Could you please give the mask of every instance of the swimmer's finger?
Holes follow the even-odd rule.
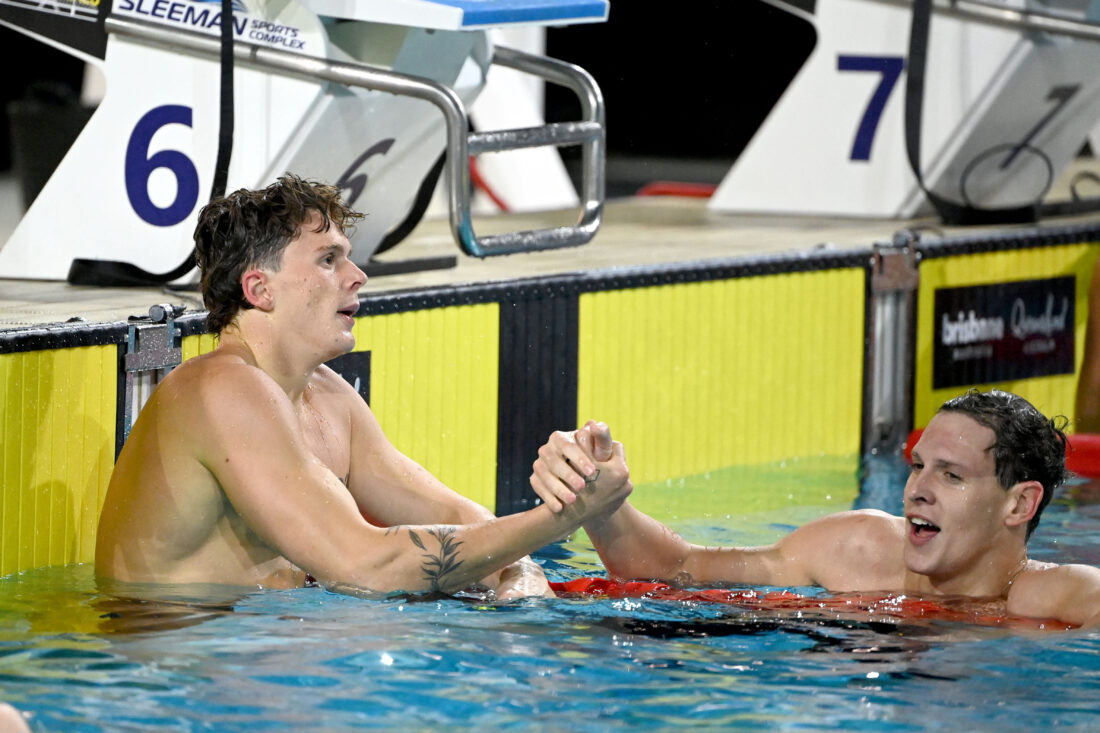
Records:
[[[595,472],[595,466],[589,455],[578,441],[586,438],[583,429],[573,432],[555,432],[546,444],[539,449],[539,460],[556,476],[575,491],[583,490],[587,478]]]
[[[533,472],[530,478],[530,484],[535,493],[552,512],[556,513],[561,511],[565,505],[574,503],[576,496],[572,489],[551,473],[545,465],[536,461],[533,467]]]
[[[611,460],[613,454],[612,449],[612,439],[610,429],[605,423],[589,419],[584,426],[576,432],[576,441],[584,450],[587,455],[595,462],[603,462]]]
[[[601,462],[605,462],[611,460],[613,455],[613,442],[609,427],[604,423],[590,420],[586,426],[592,436],[593,442],[593,450],[591,454],[596,461]]]
[[[625,450],[622,443],[618,441],[612,441],[609,451],[609,459],[600,463],[600,471],[596,477],[600,480],[594,483],[595,487],[601,489],[614,490],[629,482],[630,473],[625,458]]]

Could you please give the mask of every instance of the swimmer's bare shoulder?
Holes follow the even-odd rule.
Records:
[[[1081,564],[1069,564],[1061,565],[1030,560],[1026,570],[1015,579],[1009,590],[1006,602],[1006,611],[1009,615],[1036,618],[1049,618],[1084,627],[1100,627],[1100,568]]]
[[[258,433],[265,433],[264,406],[286,415],[290,401],[271,378],[235,354],[216,351],[187,361],[168,374],[143,408],[120,455],[105,498],[97,540],[96,567],[100,575],[121,580],[160,582],[185,582],[193,574],[208,580],[211,565],[236,566],[225,561],[227,555],[256,551],[263,543],[249,532],[234,511],[219,478],[231,461],[240,475],[263,463],[265,451],[256,452]],[[233,576],[219,579],[233,583]],[[241,568],[246,577],[251,569]]]
[[[156,448],[171,453],[176,459],[194,459],[209,469],[210,453],[221,455],[231,432],[242,429],[242,409],[249,415],[259,405],[290,407],[289,399],[274,380],[258,367],[232,351],[220,348],[212,352],[188,360],[167,375],[139,416],[131,437],[142,437],[146,429],[154,431],[174,430],[176,440],[171,444],[160,443]]]
[[[835,513],[807,523],[783,539],[779,544],[785,557],[802,569],[810,584],[818,585],[833,591],[888,590],[899,588],[904,581],[903,545],[905,536],[905,519],[878,510],[864,509]]]

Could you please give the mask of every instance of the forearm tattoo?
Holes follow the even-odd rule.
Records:
[[[423,552],[424,561],[421,566],[424,580],[428,582],[431,592],[446,592],[448,577],[462,566],[463,562],[460,558],[459,549],[463,543],[455,539],[456,527],[442,526],[426,530],[426,533],[438,542],[440,548],[435,552],[429,550],[418,533],[403,526],[387,528],[386,535],[407,528],[411,542]]]

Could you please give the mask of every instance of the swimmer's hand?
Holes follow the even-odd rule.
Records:
[[[556,431],[539,450],[539,456],[534,464],[530,482],[534,491],[553,512],[560,512],[564,507],[572,504],[587,490],[614,491],[626,486],[623,498],[630,493],[629,473],[622,444],[612,440],[610,430],[606,424],[590,420],[580,429],[572,432]]]

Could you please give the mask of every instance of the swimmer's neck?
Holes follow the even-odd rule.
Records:
[[[312,355],[298,354],[291,344],[283,344],[266,332],[271,330],[257,326],[253,320],[244,318],[251,311],[245,311],[219,333],[218,351],[236,356],[246,363],[258,368],[274,380],[293,402],[298,402],[308,390],[316,372],[324,360]]]
[[[906,569],[905,593],[922,596],[963,597],[989,599],[1007,599],[1014,582],[1031,564],[1024,548],[1019,552],[982,563],[980,569],[977,564],[967,571],[944,577],[937,577],[920,573]]]

